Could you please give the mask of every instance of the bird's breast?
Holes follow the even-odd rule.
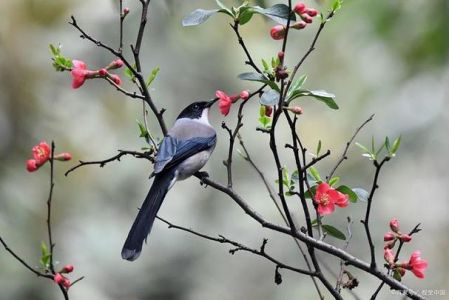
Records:
[[[199,152],[198,153],[188,158],[178,165],[176,172],[176,176],[177,180],[183,180],[191,176],[202,168],[207,162],[210,156],[213,149],[214,148],[206,150]]]

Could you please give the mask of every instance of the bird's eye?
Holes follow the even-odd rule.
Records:
[[[199,109],[199,105],[197,104],[195,104],[194,107],[194,109]]]

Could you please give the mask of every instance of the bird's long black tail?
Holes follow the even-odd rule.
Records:
[[[166,195],[175,174],[173,170],[169,170],[156,175],[149,192],[133,224],[123,247],[121,254],[122,258],[131,261],[133,261],[137,259],[141,253],[143,242],[147,237],[150,232],[158,211]]]

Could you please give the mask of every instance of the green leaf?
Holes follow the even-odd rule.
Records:
[[[316,155],[318,156],[321,150],[322,144],[322,143],[320,139],[317,146]]]
[[[309,191],[308,189],[304,194],[305,198],[311,199],[313,196],[314,194],[315,196],[317,186],[315,185],[313,186],[311,186]]]
[[[390,154],[390,142],[388,136],[385,138],[384,146],[385,144],[385,147]]]
[[[240,25],[243,25],[249,22],[251,19],[254,13],[251,7],[243,7],[239,10],[238,21]]]
[[[48,247],[44,241],[42,241],[41,244],[41,256],[39,261],[42,267],[45,269],[49,268],[51,255],[50,251],[49,251]]]
[[[158,73],[160,70],[160,68],[159,67],[155,67],[151,72],[151,73],[148,78],[146,83],[147,87],[149,87],[156,77]]]
[[[297,89],[299,90],[292,91],[292,93],[288,101],[290,102],[291,101],[296,98],[306,96],[310,96],[324,103],[329,107],[333,109],[339,109],[339,108],[334,99],[335,99],[335,95],[332,94],[322,90],[308,91],[310,90]]]
[[[292,173],[291,178],[292,180],[299,181],[299,174],[298,170],[296,170]]]
[[[332,10],[335,12],[339,10],[340,9],[341,9],[343,1],[341,0],[335,0],[332,6]]]
[[[346,240],[346,238],[345,234],[341,232],[341,231],[334,227],[330,225],[324,224],[323,223],[322,227],[324,231],[325,232],[329,235],[338,239],[342,240]]]
[[[130,68],[126,67],[124,70],[124,75],[132,81],[135,81],[135,77],[134,74]],[[136,66],[134,63],[132,67],[133,67],[135,70]]]
[[[270,124],[271,120],[272,119],[268,117],[264,115],[264,116],[259,117],[259,119],[258,119],[260,124],[261,124],[263,128],[267,128],[267,125]]]
[[[280,90],[276,83],[268,78],[262,74],[255,72],[246,72],[238,75],[238,78],[242,80],[251,81],[261,82],[269,85],[272,89],[277,91],[279,92]]]
[[[350,188],[348,186],[342,185],[335,189],[342,193],[348,195],[349,199],[349,201],[353,203],[357,202],[358,197],[356,193]]]
[[[220,8],[219,12],[225,13],[226,14],[232,17],[234,17],[234,16],[231,10],[224,5],[221,1],[217,0],[216,1],[217,4]]]
[[[265,8],[265,9],[259,6],[255,6],[254,8],[254,12],[257,13],[261,14],[271,19],[280,24],[285,25],[287,24],[287,21],[290,15],[290,20],[295,21],[296,17],[294,13],[290,11],[288,6],[284,4],[276,4],[269,8]]]
[[[138,120],[136,120],[137,123],[139,127],[140,133],[139,137],[142,137],[147,138],[149,135],[149,133],[145,127],[143,123],[142,123]]]
[[[399,271],[395,269],[393,273],[393,278],[400,282],[402,278],[402,277]]]
[[[371,143],[371,152],[369,153],[373,153],[377,152],[375,150],[375,141],[374,136],[372,136]]]
[[[368,200],[369,195],[368,191],[365,190],[361,188],[352,188],[353,192],[357,195],[358,200],[365,202],[369,201]]]
[[[260,104],[268,106],[273,106],[278,104],[279,103],[280,95],[278,91],[271,89],[269,90],[264,92],[260,98],[259,103],[260,101]]]
[[[54,56],[58,55],[60,51],[60,49],[56,47],[52,44],[49,45],[50,50],[53,55]]]
[[[301,88],[307,79],[307,75],[304,74],[294,81],[292,85],[290,87],[287,93],[287,99],[290,99],[291,95],[296,91],[300,89],[302,89]]]
[[[336,176],[334,177],[333,177],[329,180],[329,184],[330,186],[334,186],[340,181],[340,177]]]
[[[263,59],[262,58],[262,62],[264,69],[264,71],[269,71],[270,68],[269,67],[268,63]]]
[[[317,182],[322,182],[322,180],[318,171],[315,167],[311,166],[309,169],[309,172]]]
[[[397,154],[396,153],[400,146],[401,140],[401,136],[400,136],[394,140],[391,150],[391,152],[390,152],[392,157],[393,157]]]
[[[196,10],[192,12],[182,20],[182,25],[185,27],[190,26],[194,26],[199,25],[203,23],[208,20],[211,16],[219,12],[219,10],[217,9],[212,10],[196,9]]]

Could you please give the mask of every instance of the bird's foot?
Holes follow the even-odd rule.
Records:
[[[205,186],[203,187],[207,187],[207,185],[204,181],[204,179],[208,178],[209,176],[209,174],[205,171],[199,171],[195,174],[200,180],[200,185]]]

